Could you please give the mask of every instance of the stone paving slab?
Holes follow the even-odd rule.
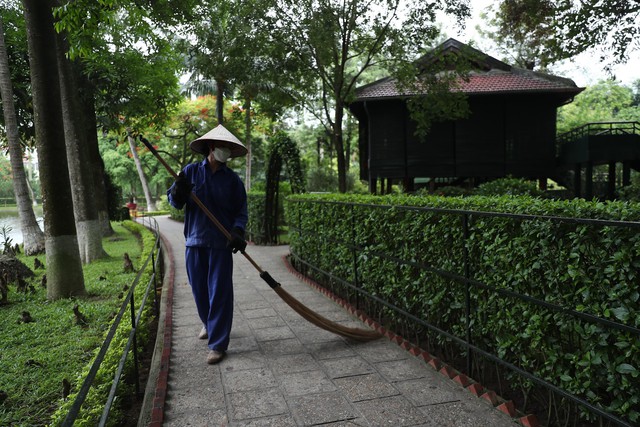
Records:
[[[190,426],[423,426],[486,426],[497,427],[518,425],[515,420],[474,395],[385,337],[369,343],[354,342],[318,328],[300,317],[260,279],[254,267],[240,254],[234,256],[234,278],[235,296],[234,325],[227,357],[217,365],[206,365],[207,341],[196,338],[201,328],[184,268],[182,224],[161,216],[158,221],[167,248],[173,255],[173,294],[170,322],[170,355],[163,359],[169,366],[166,388],[166,398],[155,413],[161,412],[161,421],[145,421],[143,425]],[[364,328],[368,326],[288,271],[283,258],[288,252],[287,246],[261,247],[250,245],[246,251],[263,269],[268,271],[288,292],[313,310],[334,321]]]

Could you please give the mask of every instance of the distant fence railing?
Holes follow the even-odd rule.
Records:
[[[141,267],[132,283],[99,351],[77,395],[75,400],[62,424],[63,427],[69,427],[73,425],[78,416],[112,341],[128,310],[130,314],[129,318],[131,322],[129,336],[119,363],[114,374],[114,379],[101,417],[97,425],[102,427],[106,425],[113,404],[116,397],[116,391],[122,375],[128,355],[133,351],[135,386],[136,397],[140,397],[140,381],[138,363],[138,356],[137,333],[143,311],[147,303],[149,294],[153,289],[153,301],[155,313],[159,313],[159,303],[157,293],[162,261],[159,229],[156,220],[152,217],[140,217],[141,223],[154,232],[156,237],[153,248]],[[147,285],[142,299],[136,311],[135,290],[150,263],[152,267],[152,274]]]
[[[458,217],[463,239],[461,256],[463,268],[461,272],[448,271],[411,259],[403,259],[392,254],[376,251],[355,242],[351,236],[343,236],[343,240],[332,237],[331,242],[323,242],[322,230],[303,228],[302,219],[289,221],[290,232],[298,234],[303,239],[318,241],[318,248],[325,244],[342,248],[345,256],[334,262],[340,265],[340,274],[317,267],[296,253],[294,239],[292,237],[291,255],[294,264],[305,273],[311,273],[332,291],[375,319],[383,323],[391,310],[397,318],[405,320],[396,322],[399,332],[410,339],[412,335],[417,335],[416,330],[427,330],[464,348],[467,356],[466,369],[470,374],[474,355],[483,357],[503,367],[588,411],[613,425],[629,427],[635,425],[538,376],[523,369],[493,353],[488,352],[473,342],[472,329],[478,326],[479,318],[474,315],[474,305],[478,300],[478,292],[486,292],[509,301],[520,301],[547,311],[551,315],[568,316],[575,320],[590,323],[603,329],[603,334],[611,333],[628,334],[640,340],[640,329],[573,309],[545,300],[498,287],[473,278],[473,262],[468,248],[474,244],[470,240],[470,229],[475,221],[483,217],[513,219],[519,221],[548,221],[554,223],[574,224],[598,227],[620,227],[640,231],[640,222],[628,221],[611,221],[592,219],[456,210],[422,207],[375,205],[366,205],[354,203],[323,201],[294,201],[290,203],[338,204],[347,207],[365,206],[372,209],[390,209],[407,214],[426,212],[437,215]],[[461,334],[446,330],[406,310],[363,289],[363,284],[359,280],[364,263],[371,261],[373,256],[391,265],[432,273],[458,284],[464,296],[462,303]],[[343,217],[342,221],[353,223],[358,219]],[[523,326],[529,319],[522,318]],[[344,278],[353,277],[353,281]]]
[[[614,121],[610,122],[598,122],[588,123],[557,136],[556,140],[558,144],[562,144],[574,141],[582,138],[586,136],[599,135],[624,135],[633,134],[640,135],[640,122],[632,121]]]

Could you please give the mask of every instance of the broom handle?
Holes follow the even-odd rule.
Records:
[[[232,238],[230,233],[219,221],[203,203],[195,194],[194,192],[190,192],[190,197],[202,210],[205,214],[216,226],[224,235],[230,242]],[[140,135],[140,139],[143,143],[152,153],[175,179],[178,179],[178,174],[171,168],[150,143],[150,142]],[[278,286],[280,285],[265,271],[243,250],[242,253],[245,257],[254,267],[259,272],[261,277],[274,289],[274,284]]]

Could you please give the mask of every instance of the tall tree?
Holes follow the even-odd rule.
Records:
[[[86,118],[78,97],[80,73],[79,64],[68,59],[67,55],[68,51],[65,33],[58,33],[56,47],[59,75],[67,159],[72,190],[73,204],[80,254],[82,262],[87,264],[106,255],[102,245],[102,231],[97,209],[95,184],[89,152],[88,137],[85,133],[88,129],[85,125]]]
[[[253,126],[252,119],[256,99],[268,99],[265,103],[271,105],[272,111],[276,111],[281,104],[274,96],[274,85],[269,85],[270,75],[283,71],[276,68],[268,69],[272,64],[265,45],[267,38],[265,29],[260,25],[266,11],[264,2],[244,2],[237,0],[205,1],[199,11],[205,18],[194,21],[189,27],[188,37],[185,37],[181,46],[186,54],[186,69],[192,73],[189,80],[192,88],[215,90],[217,104],[215,113],[219,124],[226,120],[223,113],[225,97],[234,96],[234,88],[238,89],[236,94],[241,98],[245,117],[244,124],[244,143],[248,151],[245,161],[245,185],[248,191],[251,187],[252,165],[253,156],[252,143]]]
[[[56,47],[56,37],[53,24],[52,1],[23,0],[29,52],[36,135],[36,143],[39,161],[39,172],[42,186],[47,270],[47,298],[56,299],[86,294],[74,218],[73,203],[68,170],[62,113],[59,76],[57,68]]]
[[[536,48],[549,63],[570,58],[589,50],[601,51],[600,59],[606,67],[616,63],[626,62],[631,53],[640,49],[640,28],[638,21],[640,14],[640,2],[625,0],[583,0],[579,2],[572,0],[502,0],[497,12],[496,21],[501,32],[516,40],[519,34],[532,34],[536,36],[533,41],[537,40],[539,44]]]
[[[553,36],[551,32],[554,8],[551,0],[528,0],[524,1],[508,1],[495,3],[480,15],[490,25],[487,27],[478,25],[477,29],[480,35],[489,39],[495,44],[504,56],[511,60],[507,61],[522,68],[546,70],[553,60],[552,52],[546,46],[552,41],[548,39]]]
[[[188,36],[182,40],[181,47],[186,53],[188,70],[205,81],[213,81],[217,103],[216,108],[216,116],[219,124],[224,123],[224,101],[225,95],[232,93],[237,77],[244,72],[246,53],[252,51],[252,46],[246,43],[247,20],[243,14],[246,10],[240,0],[228,0],[220,1],[208,0],[202,2],[196,9],[195,13],[199,18],[188,24],[187,29]]]
[[[17,120],[13,97],[13,93],[9,63],[5,41],[3,23],[0,16],[0,93],[2,101],[4,116],[13,180],[13,187],[19,214],[25,254],[30,255],[42,253],[45,248],[44,234],[38,224],[34,211],[23,163],[23,151],[21,146]]]
[[[95,194],[95,200],[101,232],[103,236],[110,236],[115,233],[110,223],[107,192],[106,173],[103,160],[100,156],[98,137],[98,127],[95,103],[96,102],[95,85],[83,74],[79,76],[80,93],[79,102],[82,104],[80,108],[85,114],[85,128],[83,134],[86,139],[85,143],[88,149],[90,170],[93,177],[93,187]]]
[[[82,82],[85,111],[96,111],[99,121],[94,118],[87,122],[87,126],[104,130],[125,131],[135,134],[152,123],[159,127],[172,106],[179,100],[176,72],[179,62],[163,32],[167,29],[166,22],[177,23],[176,19],[191,6],[189,1],[180,3],[173,1],[159,3],[151,1],[121,2],[112,1],[96,2],[89,0],[75,0],[57,9],[57,27],[69,34],[71,58],[81,58],[87,81]],[[96,138],[91,138],[90,157],[94,171],[102,171],[102,165],[97,156]],[[150,192],[145,192],[148,210],[155,210],[155,202]],[[139,178],[146,181],[146,176],[142,173]]]
[[[347,161],[343,133],[343,124],[346,106],[353,96],[356,86],[362,82],[363,72],[383,65],[389,70],[400,70],[399,64],[408,64],[414,60],[416,55],[435,39],[438,33],[435,23],[435,12],[444,5],[437,1],[416,2],[397,0],[349,0],[345,1],[323,0],[276,0],[269,13],[265,14],[273,48],[271,52],[279,69],[297,70],[297,72],[281,73],[280,80],[287,87],[295,89],[291,93],[301,107],[312,113],[325,127],[332,140],[338,165],[339,191],[346,192]],[[444,11],[461,16],[469,15],[465,0],[448,2]],[[380,58],[388,58],[391,63],[381,64]]]
[[[149,185],[148,180],[144,172],[138,153],[136,145],[135,138],[129,133],[127,136],[127,140],[129,144],[130,148],[130,152],[134,161],[143,190],[144,195],[147,203],[147,211],[156,211],[155,203],[151,194]]]

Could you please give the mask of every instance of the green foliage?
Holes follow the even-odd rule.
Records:
[[[403,4],[399,13],[399,4],[382,0],[370,1],[352,0],[342,3],[324,2],[298,2],[289,0],[282,2],[273,2],[270,10],[265,13],[265,23],[271,48],[268,56],[278,65],[278,70],[287,70],[274,77],[277,86],[286,88],[295,100],[298,108],[311,112],[317,120],[321,122],[333,147],[338,166],[339,191],[346,192],[347,154],[343,136],[343,123],[345,106],[354,99],[356,87],[360,86],[368,70],[399,70],[411,62],[439,35],[435,23],[437,11],[441,11],[461,18],[469,14],[467,3],[460,1],[450,1],[446,4],[435,2],[410,2]],[[439,113],[444,102],[440,92],[431,98]],[[411,70],[403,75],[410,75],[408,79],[415,81],[416,74]],[[431,118],[426,114],[415,118]],[[434,93],[429,86],[428,94]]]
[[[465,188],[457,186],[444,186],[436,189],[433,195],[452,197],[461,197],[470,195],[471,191]],[[416,191],[416,195],[424,195],[428,196],[431,195],[428,188],[423,188]]]
[[[338,175],[335,170],[327,166],[324,167],[320,166],[309,169],[307,176],[307,191],[312,192],[338,192]],[[346,174],[346,188],[348,193],[364,194],[368,193],[368,187],[357,179],[357,173],[351,170]]]
[[[640,206],[623,202],[600,203],[575,200],[561,202],[521,196],[447,198],[431,196],[349,196],[333,195],[293,195],[288,198],[286,208],[291,250],[297,257],[348,282],[378,297],[443,330],[464,339],[466,330],[463,278],[467,267],[471,278],[490,287],[471,286],[471,340],[473,344],[633,423],[640,422],[640,341],[636,335],[570,316],[566,312],[549,310],[521,299],[499,294],[498,290],[525,295],[566,309],[640,328],[640,295],[637,285],[640,262],[640,238],[637,229],[562,221],[471,215],[466,240],[459,211],[479,211],[575,218],[640,221]],[[520,388],[561,418],[575,416],[569,408],[559,405],[529,382],[509,370],[501,374],[515,388]],[[452,361],[465,356],[465,350],[443,336],[425,332],[429,351],[446,355]],[[381,318],[388,326],[403,321],[401,314],[385,309],[369,315]],[[325,283],[341,296],[348,297],[350,291],[317,274],[313,278]],[[574,421],[578,424],[594,418],[583,410]],[[479,357],[476,364],[477,375],[485,375],[487,368]],[[420,336],[420,326],[412,327],[412,335]],[[443,210],[415,210],[416,206]],[[465,267],[465,250],[469,261]]]
[[[578,2],[568,1],[533,0],[510,0],[499,2],[497,17],[499,31],[494,38],[501,36],[518,43],[507,43],[515,48],[519,45],[524,45],[542,55],[546,63],[550,63],[586,52],[594,53],[600,51],[600,61],[622,62],[634,48],[634,41],[640,32],[636,22],[638,7],[632,2],[586,0]]]
[[[315,167],[309,169],[307,176],[307,187],[310,192],[337,192],[338,186],[338,177],[337,172],[330,168],[326,167]]]
[[[278,131],[271,140],[269,148],[269,161],[267,173],[266,185],[264,226],[265,236],[265,241],[269,243],[277,243],[278,239],[278,226],[281,224],[282,200],[287,194],[280,194],[280,176],[282,172],[283,162],[286,166],[286,171],[289,178],[289,191],[293,193],[299,193],[304,191],[304,177],[301,166],[299,149],[294,141],[284,131]]]
[[[154,236],[142,226],[131,222],[112,225],[116,234],[104,240],[104,249],[111,255],[83,267],[85,282],[89,296],[82,299],[63,299],[51,302],[46,300],[46,290],[39,284],[46,270],[34,270],[36,277],[31,280],[34,290],[23,293],[14,292],[15,287],[10,289],[8,305],[0,307],[0,340],[2,347],[0,358],[0,384],[9,397],[0,406],[0,425],[58,425],[66,414],[101,344],[122,301],[119,294],[133,281],[136,273],[124,273],[122,266],[122,254],[127,251],[138,268],[153,246]],[[75,425],[96,425],[103,408],[116,366],[122,352],[123,336],[128,334],[130,323],[125,321],[116,335],[106,359],[101,368],[92,391],[80,414],[81,418]],[[144,312],[137,343],[141,347],[154,344],[149,339],[150,311]],[[76,324],[72,308],[76,304],[89,321],[87,327]],[[62,399],[62,379],[67,379],[71,384],[71,395],[66,400]],[[19,322],[22,311],[28,311],[35,321],[31,323]],[[20,255],[20,261],[32,267],[36,257]],[[116,405],[112,414],[114,421],[122,414],[122,408]],[[141,301],[140,297],[143,286],[136,289],[136,300]],[[141,283],[146,283],[150,274],[146,272]],[[121,395],[119,401],[124,403],[127,395]],[[142,248],[136,235],[142,236]],[[128,387],[124,384],[118,395]],[[130,374],[130,360],[126,375]],[[44,262],[44,257],[39,256],[39,261]]]
[[[634,203],[640,202],[640,184],[635,183],[630,185],[623,187],[618,190],[617,199],[623,201],[636,202]]]
[[[264,226],[265,222],[265,200],[266,194],[264,191],[252,190],[247,194],[248,214],[248,221],[246,231],[247,238],[251,241],[257,244],[262,244],[266,243]]]
[[[506,177],[494,180],[481,184],[473,191],[473,194],[483,196],[519,195],[537,197],[542,196],[543,192],[539,190],[536,182],[519,178]]]
[[[79,0],[65,3],[55,10],[56,30],[65,33],[69,41],[69,55],[72,59],[81,58],[84,73],[96,88],[95,93],[96,107],[102,126],[108,130],[121,130],[129,128],[134,132],[151,124],[158,125],[166,119],[166,115],[179,100],[177,72],[181,65],[181,59],[176,53],[162,20],[166,15],[156,15],[159,9],[142,7],[134,2],[124,2]]]
[[[615,121],[640,121],[640,107],[633,104],[634,100],[633,90],[612,80],[607,80],[588,87],[575,97],[573,102],[559,108],[558,112],[557,129],[558,134],[563,133],[587,123]]]
[[[121,188],[113,183],[113,181],[109,173],[105,170],[104,178],[107,200],[107,204],[109,219],[112,221],[122,221],[129,218],[128,209],[125,208],[127,212],[126,216],[123,215],[123,202],[124,200]]]
[[[10,163],[8,158],[4,155],[0,155],[0,199],[11,200],[11,203],[15,203],[15,200],[13,184],[13,177]],[[36,180],[30,180],[29,185],[34,192],[36,199],[40,197],[40,187],[39,180],[35,179]],[[29,174],[27,172],[27,179],[29,178]]]

